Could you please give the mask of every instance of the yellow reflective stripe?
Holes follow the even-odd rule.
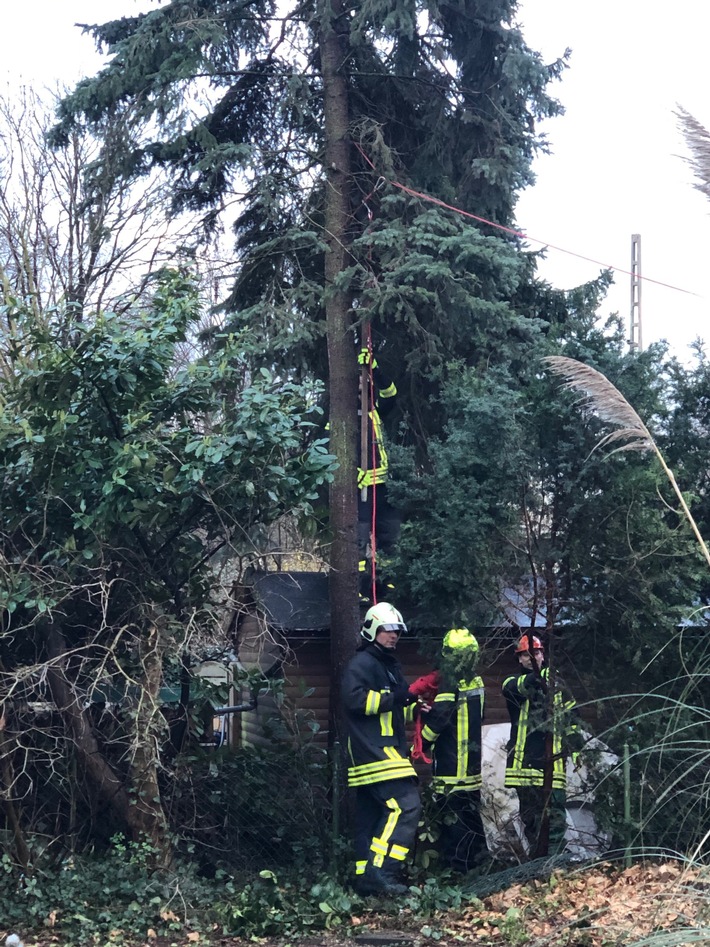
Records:
[[[367,567],[367,560],[363,559],[364,560],[359,560],[358,565],[358,571],[361,572],[365,572]]]
[[[355,864],[355,872],[356,876],[359,875],[363,875],[365,872],[367,864],[367,860],[357,860]]]
[[[434,699],[434,703],[440,703],[453,702],[455,699],[455,695],[451,692],[446,692],[435,695],[437,696]]]
[[[466,775],[468,764],[468,704],[466,700],[460,702],[457,713],[458,740],[457,755],[457,777],[463,779]]]
[[[422,729],[422,735],[423,739],[431,743],[435,742],[439,735],[425,724]]]
[[[364,471],[362,468],[358,468],[358,474],[357,485],[360,487],[368,487],[374,485],[379,485],[387,481],[388,465],[384,466],[379,466],[371,470]],[[384,452],[380,449],[380,455]]]
[[[464,692],[479,690],[483,691],[484,685],[482,678],[479,676],[467,682],[461,681],[459,685],[459,691]]]
[[[402,757],[394,747],[384,747],[382,751],[386,754],[387,758],[382,760],[377,760],[351,767],[359,772],[365,772],[374,770],[383,766],[388,765],[392,762],[409,762],[403,757]]]
[[[403,861],[405,860],[408,853],[409,849],[402,846],[393,844],[390,848],[389,854],[391,858],[396,860]]]
[[[386,822],[381,835],[379,838],[373,838],[371,845],[371,849],[375,854],[386,855],[389,841],[395,829],[401,814],[401,809],[395,797],[390,797],[385,804],[390,810],[390,814]]]
[[[390,779],[406,778],[417,775],[414,768],[409,760],[401,759],[397,760],[386,760],[360,767],[349,767],[348,772],[348,786],[354,786],[371,784]]]
[[[388,758],[350,767],[348,771],[358,774],[375,772],[385,768],[391,767],[398,763],[409,762],[402,757],[390,757]]]
[[[368,691],[366,699],[365,710],[365,715],[375,715],[379,713],[379,711],[381,700],[381,693],[377,691]]]
[[[393,719],[393,715],[392,711],[387,711],[380,715],[381,734],[383,737],[388,736],[394,736]]]
[[[412,766],[404,762],[398,766],[391,766],[380,771],[359,775],[348,775],[348,785],[351,787],[374,784],[379,782],[396,779],[403,779],[416,775]]]
[[[390,385],[383,389],[378,392],[378,397],[385,398],[393,397],[397,394],[397,390],[396,386],[393,381]]]
[[[378,453],[378,466],[373,469],[363,468],[358,468],[358,486],[365,487],[385,482],[388,470],[388,458],[382,435],[382,427],[381,420],[377,411],[372,411],[367,414],[372,424],[375,445]]]
[[[510,771],[506,774],[505,781],[506,788],[525,787],[543,787],[544,775],[543,770],[531,769]],[[564,771],[560,772],[553,772],[552,785],[553,789],[566,789],[566,779]]]
[[[435,790],[444,791],[451,786],[455,786],[456,790],[467,791],[477,790],[482,788],[482,778],[481,774],[467,776],[462,779],[457,776],[438,776],[433,779],[433,785]]]
[[[382,425],[380,417],[376,410],[368,412],[368,416],[372,422],[375,443],[379,446],[382,440]]]
[[[404,708],[404,716],[405,722],[411,722],[414,720],[417,707],[417,703],[412,703]]]
[[[552,747],[553,757],[555,761],[554,768],[557,769],[558,757],[562,756],[562,742],[561,738],[562,724],[562,716],[564,712],[564,704],[561,692],[556,692],[553,699],[553,725],[552,729],[553,733]],[[558,762],[562,762],[561,757]]]
[[[552,748],[553,758],[555,762],[556,767],[558,760],[557,758],[561,756],[562,752],[562,745],[561,736],[556,731],[553,735]]]
[[[526,700],[521,707],[518,723],[518,727],[513,759],[513,767],[517,770],[521,769],[523,765],[525,742],[526,742],[528,721],[529,701]]]

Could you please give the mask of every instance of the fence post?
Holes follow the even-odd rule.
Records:
[[[331,874],[338,876],[338,841],[340,837],[341,805],[342,801],[341,796],[342,789],[341,780],[341,749],[339,740],[334,740],[331,750],[332,774],[332,808],[331,831]]]
[[[623,749],[623,770],[624,792],[624,811],[625,833],[626,837],[625,846],[624,864],[626,868],[630,867],[632,862],[630,846],[631,836],[631,790],[630,767],[630,748],[628,743],[625,743]]]

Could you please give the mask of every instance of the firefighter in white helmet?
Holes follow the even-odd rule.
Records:
[[[416,773],[409,758],[404,719],[412,719],[416,697],[410,693],[395,652],[399,638],[407,629],[400,612],[390,604],[382,602],[367,610],[361,629],[362,644],[344,671],[342,695],[348,726],[348,785],[356,790],[356,818],[355,835],[356,877],[355,888],[362,894],[402,895],[407,889],[401,879],[404,863],[414,844],[421,806]]]
[[[503,692],[511,721],[511,729],[504,786],[516,789],[519,799],[520,813],[531,857],[557,853],[563,847],[566,821],[565,804],[566,775],[565,758],[569,750],[578,749],[582,741],[575,701],[564,696],[559,676],[555,675],[554,691],[550,692],[549,668],[544,666],[544,650],[541,640],[531,633],[524,633],[516,643],[515,651],[522,673],[508,677],[503,683]],[[549,840],[540,839],[540,829],[546,809],[549,816]],[[551,793],[545,793],[545,769],[551,770],[548,777]]]

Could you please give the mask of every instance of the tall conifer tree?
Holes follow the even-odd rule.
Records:
[[[510,225],[517,191],[531,181],[530,160],[541,143],[534,122],[559,110],[545,88],[564,66],[561,60],[548,67],[527,47],[513,22],[516,0],[370,0],[352,5],[340,0],[308,0],[281,5],[268,0],[172,0],[150,13],[89,28],[96,41],[111,52],[111,61],[97,76],[83,81],[63,103],[54,136],[59,143],[79,124],[99,130],[118,110],[126,119],[123,165],[128,178],[162,169],[173,177],[173,210],[198,212],[209,230],[230,200],[239,199],[233,288],[228,303],[230,326],[248,326],[256,339],[254,359],[283,365],[292,375],[319,375],[328,379],[331,439],[342,468],[331,492],[333,638],[335,679],[355,642],[357,621],[355,520],[356,340],[361,324],[372,324],[379,356],[398,381],[404,441],[417,446],[417,463],[426,463],[428,438],[447,420],[440,393],[462,366],[486,373],[524,362],[535,334],[537,312],[518,313],[510,303],[530,275],[513,238],[428,200],[434,198],[501,225]]]

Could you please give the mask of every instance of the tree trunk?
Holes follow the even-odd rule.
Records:
[[[545,754],[542,791],[543,811],[534,857],[546,857],[549,853],[550,827],[550,817],[553,798],[553,784],[555,757],[554,752],[554,735],[556,723],[554,697],[556,689],[555,675],[556,671],[554,648],[555,620],[556,582],[554,576],[554,564],[546,559],[544,566],[546,621],[548,682],[546,701],[546,714],[549,728],[545,741]]]
[[[142,685],[132,717],[133,722],[132,749],[129,770],[130,795],[132,803],[131,818],[131,829],[135,841],[148,840],[152,846],[157,864],[168,866],[172,859],[172,851],[168,836],[168,828],[162,804],[158,777],[160,744],[167,732],[167,725],[160,708],[159,695],[162,675],[165,635],[162,616],[158,616],[151,624],[141,642]]]
[[[72,740],[79,759],[103,803],[107,805],[127,828],[133,841],[149,840],[154,847],[158,861],[163,864],[170,858],[166,824],[157,784],[158,746],[156,737],[157,699],[162,669],[162,640],[156,626],[151,627],[143,652],[144,680],[138,699],[138,706],[133,718],[134,726],[133,740],[134,752],[131,762],[128,789],[103,756],[86,709],[66,674],[67,655],[65,638],[56,623],[47,623],[43,629],[49,660],[47,676],[52,696]]]
[[[358,377],[350,295],[334,286],[336,279],[349,263],[350,195],[350,150],[347,82],[342,70],[347,57],[347,20],[343,12],[342,0],[325,0],[322,14],[320,48],[324,90],[326,195],[325,224],[327,250],[325,258],[325,309],[329,368],[330,428],[330,446],[340,463],[330,490],[330,521],[332,534],[330,586],[331,628],[331,739],[340,739],[343,735],[339,696],[343,669],[355,650],[359,620],[358,606],[356,465]]]
[[[325,305],[329,376],[329,416],[330,448],[340,462],[330,489],[330,522],[332,541],[330,559],[330,667],[329,738],[334,760],[333,791],[333,835],[338,835],[347,818],[345,795],[345,724],[340,697],[343,669],[355,651],[359,624],[357,559],[357,496],[356,492],[358,376],[350,294],[336,288],[335,282],[349,261],[350,185],[350,155],[348,89],[342,69],[346,60],[348,26],[341,0],[322,0],[320,50],[324,94],[326,195],[325,206]]]
[[[31,874],[30,854],[21,825],[19,814],[14,801],[15,779],[12,761],[12,754],[15,742],[8,731],[8,716],[6,707],[3,703],[0,713],[0,781],[7,825],[12,833],[13,842],[12,850],[18,863],[26,874]],[[0,669],[4,673],[1,662]]]
[[[46,623],[43,629],[49,660],[47,676],[52,696],[68,732],[72,738],[74,747],[101,800],[110,807],[124,824],[130,825],[130,800],[124,784],[102,755],[86,710],[66,675],[67,654],[65,638],[56,623]]]

